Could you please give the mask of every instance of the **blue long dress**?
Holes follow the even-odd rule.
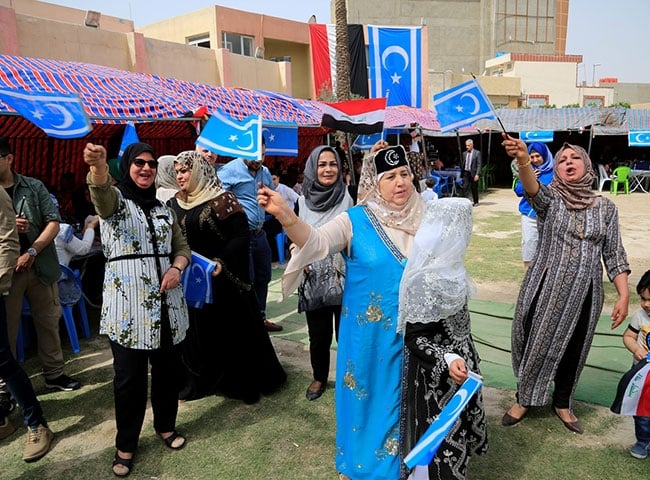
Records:
[[[365,207],[359,206],[348,210],[353,232],[349,254],[345,256],[347,269],[339,336],[336,378],[336,463],[338,471],[355,480],[370,479],[396,480],[403,476],[400,454],[400,416],[404,337],[396,331],[399,287],[406,259],[388,237],[373,214]]]

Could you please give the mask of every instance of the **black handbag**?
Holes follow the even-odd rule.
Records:
[[[311,311],[327,306],[341,305],[344,279],[344,266],[342,258],[338,266],[335,257],[341,258],[339,253],[334,255],[329,255],[323,259],[312,263],[305,271],[304,276],[298,289],[298,312]]]

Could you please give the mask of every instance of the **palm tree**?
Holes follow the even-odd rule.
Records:
[[[337,101],[344,101],[350,99],[350,59],[348,43],[347,14],[346,0],[335,0],[335,14],[336,36],[336,74],[337,78],[336,85],[336,95]]]

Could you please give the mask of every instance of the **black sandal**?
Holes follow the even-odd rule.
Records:
[[[166,438],[160,438],[163,440],[167,447],[173,450],[178,450],[183,449],[186,443],[186,439],[183,435],[178,432],[174,430],[170,436]],[[178,439],[182,439],[182,443],[178,446],[174,446],[174,442]]]
[[[126,458],[120,457],[118,452],[116,450],[114,459],[112,465],[112,470],[114,475],[118,477],[126,477],[130,474],[133,467],[133,463],[134,457],[128,459]],[[118,473],[115,468],[117,466],[121,466],[126,468],[126,473]]]

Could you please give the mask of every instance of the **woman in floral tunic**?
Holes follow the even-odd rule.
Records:
[[[117,476],[127,476],[131,471],[147,403],[148,367],[151,363],[151,399],[155,432],[170,449],[181,449],[185,444],[185,438],[175,430],[179,391],[183,374],[178,345],[184,340],[188,326],[187,310],[180,282],[181,272],[189,263],[190,251],[172,211],[157,200],[154,182],[157,166],[153,149],[145,143],[133,143],[125,149],[121,162],[121,181],[116,187],[112,187],[104,147],[88,143],[84,152],[84,160],[91,167],[87,178],[93,203],[99,216],[103,251],[107,259],[104,282],[104,298],[101,314],[100,333],[108,335],[114,360],[114,390],[117,434],[113,473]]]
[[[629,297],[627,280],[630,269],[620,235],[616,205],[609,199],[593,194],[592,185],[595,178],[590,158],[583,148],[565,143],[555,156],[553,179],[549,186],[541,184],[533,171],[526,145],[520,140],[504,135],[504,145],[508,154],[517,160],[519,175],[526,197],[538,215],[539,240],[538,251],[525,275],[516,306],[511,335],[513,368],[517,381],[517,402],[503,415],[502,424],[508,427],[521,421],[530,406],[544,406],[551,398],[551,383],[553,383],[552,408],[566,428],[578,434],[583,433],[582,425],[572,411],[573,395],[591,345],[604,300],[601,260],[619,295],[611,315],[611,329],[616,327],[627,317]]]

